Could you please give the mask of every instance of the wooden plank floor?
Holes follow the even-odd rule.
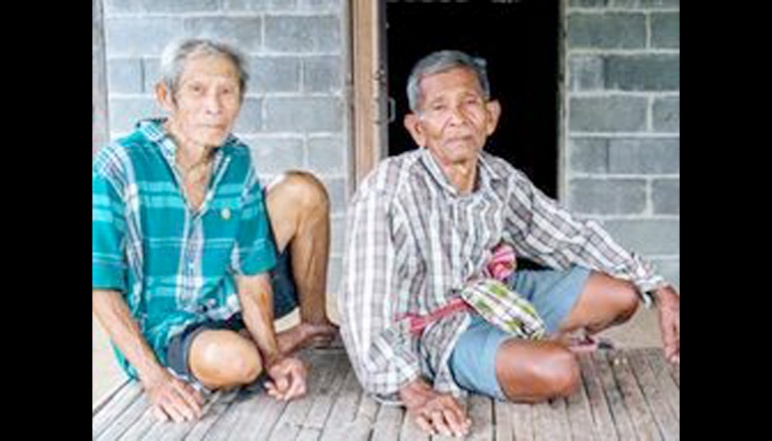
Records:
[[[148,411],[148,403],[137,382],[126,382],[93,410],[92,437],[97,440],[333,440],[444,440],[453,438],[425,436],[400,407],[381,405],[363,393],[342,348],[304,353],[300,355],[312,364],[312,373],[309,378],[309,393],[304,397],[287,403],[275,401],[263,393],[217,392],[207,403],[204,415],[200,421],[178,424],[157,422]],[[473,430],[465,439],[498,441],[579,440],[680,440],[680,369],[667,365],[658,347],[600,352],[580,356],[583,387],[572,396],[534,405],[498,402],[478,395],[470,396],[464,404],[473,420]]]

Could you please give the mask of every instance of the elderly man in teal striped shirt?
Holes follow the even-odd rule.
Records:
[[[161,57],[162,80],[156,85],[156,98],[168,117],[139,121],[135,131],[100,150],[93,160],[92,251],[92,309],[112,340],[119,362],[128,375],[141,381],[158,418],[182,421],[200,417],[204,391],[254,384],[263,372],[267,391],[277,399],[290,399],[305,394],[307,370],[300,360],[289,355],[300,346],[329,342],[338,330],[325,315],[326,270],[329,246],[329,204],[324,186],[309,173],[291,172],[282,175],[264,191],[260,185],[248,148],[231,134],[244,98],[248,76],[242,57],[235,49],[216,41],[187,39],[168,45]],[[300,306],[301,325],[276,335],[273,320]]]

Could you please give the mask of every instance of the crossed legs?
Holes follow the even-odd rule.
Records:
[[[574,354],[567,346],[565,337],[570,333],[583,329],[588,333],[592,334],[630,319],[637,309],[638,296],[632,284],[592,271],[578,299],[566,318],[561,322],[557,333],[552,339],[537,341],[510,339],[503,342],[499,347],[496,354],[496,377],[502,391],[510,401],[536,402],[551,398],[569,395],[575,391],[581,381],[578,363]]]
[[[277,345],[281,353],[288,354],[307,344],[325,344],[332,340],[337,332],[337,328],[328,318],[326,312],[326,280],[329,249],[329,201],[326,190],[319,180],[309,173],[295,171],[282,174],[268,186],[266,193],[266,205],[279,253],[289,247],[292,271],[298,296],[301,323],[276,335]],[[191,341],[188,356],[188,363],[191,373],[208,389],[228,388],[253,383],[264,368],[258,349],[248,333],[222,329],[201,331]]]

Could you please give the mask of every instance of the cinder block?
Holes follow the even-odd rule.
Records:
[[[614,96],[610,97],[574,97],[570,99],[569,127],[571,131],[604,132],[616,132],[623,131],[637,132],[646,130],[646,118],[647,100],[643,97],[628,97]]]
[[[642,179],[611,179],[605,180],[586,178],[570,180],[570,211],[586,214],[635,214],[642,213],[646,206],[646,181]]]
[[[604,222],[604,227],[614,239],[629,250],[638,252],[643,255],[680,255],[680,220],[646,219],[641,220],[608,220]]]
[[[652,200],[654,213],[659,214],[680,214],[680,179],[658,179],[652,182]]]
[[[643,91],[657,91],[680,90],[680,57],[676,55],[638,55],[634,56],[610,56],[605,59],[606,88],[610,90]]]
[[[576,172],[597,173],[603,174],[608,172],[608,139],[604,138],[571,138],[570,143],[570,149],[569,153],[571,169]]]
[[[646,43],[645,15],[638,13],[608,13],[604,14],[568,13],[568,48],[644,48]]]
[[[308,141],[308,165],[310,169],[316,173],[323,174],[342,174],[346,172],[346,168],[344,154],[346,151],[346,147],[339,136],[311,138]]]
[[[340,22],[337,16],[317,16],[313,17],[283,16],[267,16],[265,20],[265,47],[267,51],[308,53],[319,52],[339,52],[341,47]]]
[[[624,139],[611,139],[609,146],[609,173],[644,173],[661,174],[678,173],[680,169],[680,147],[678,139],[653,138],[647,139],[628,138]]]
[[[215,16],[211,17],[198,17],[185,19],[184,23],[185,31],[190,35],[198,37],[210,38],[227,42],[245,53],[252,53],[261,51],[262,35],[262,21],[260,17],[226,17]]]
[[[338,131],[342,129],[342,105],[339,98],[334,97],[268,97],[266,101],[266,131],[316,131],[325,132]]]
[[[668,97],[666,98],[655,98],[653,105],[653,129],[657,132],[680,132],[680,97]]]

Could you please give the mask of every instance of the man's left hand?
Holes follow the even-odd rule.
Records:
[[[680,364],[680,297],[671,286],[662,287],[653,292],[659,315],[659,319],[663,342],[665,358],[671,363],[676,364]]]
[[[272,380],[267,382],[265,386],[269,395],[279,400],[289,400],[306,394],[306,386],[307,368],[301,360],[293,357],[284,357],[268,366],[267,371]]]

